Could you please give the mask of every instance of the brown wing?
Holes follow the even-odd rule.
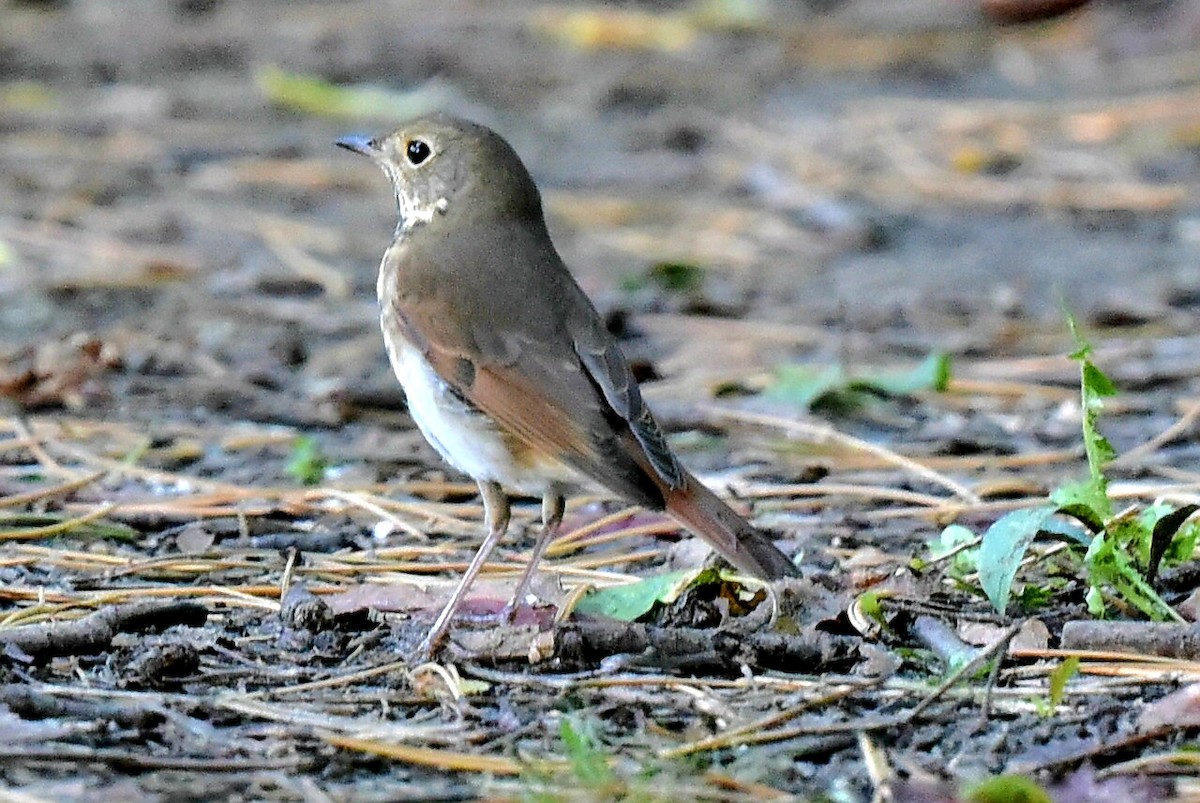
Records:
[[[529,447],[561,461],[630,500],[654,509],[664,507],[664,489],[681,482],[682,473],[644,405],[617,347],[603,348],[603,338],[583,329],[582,346],[571,337],[579,319],[592,320],[607,337],[593,308],[550,249],[551,258],[504,266],[478,264],[479,260],[494,260],[514,249],[497,247],[471,250],[476,269],[449,282],[413,243],[386,256],[383,270],[394,271],[395,288],[384,301],[385,313],[424,354],[438,375],[461,395]],[[443,240],[438,257],[456,256]],[[522,277],[530,262],[538,270]],[[486,284],[480,276],[500,277]]]

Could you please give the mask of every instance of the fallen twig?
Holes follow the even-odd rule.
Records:
[[[1195,624],[1183,624],[1171,622],[1154,622],[1080,620],[1067,622],[1062,626],[1061,645],[1064,650],[1108,651],[1129,653],[1144,656],[1156,656],[1194,660],[1200,659],[1200,628]]]
[[[807,438],[815,442],[836,442],[856,450],[871,453],[927,481],[946,488],[969,504],[977,504],[981,501],[976,494],[964,485],[911,459],[872,443],[838,431],[830,426],[763,414],[709,406],[704,408],[704,412],[721,420],[742,422],[781,429],[791,434]]]
[[[201,626],[206,620],[209,611],[204,606],[191,602],[149,600],[103,608],[77,620],[31,625],[0,631],[0,644],[16,649],[38,661],[58,656],[94,654],[108,648],[117,633],[161,630],[176,625]]]
[[[696,628],[666,628],[608,620],[591,620],[565,623],[556,629],[554,641],[554,658],[569,664],[579,663],[590,664],[616,654],[639,654],[653,650],[652,664],[694,670],[738,671],[740,667],[785,669],[790,672],[821,671],[838,662],[846,661],[853,650],[851,640],[821,633],[791,635],[769,632],[739,634]]]

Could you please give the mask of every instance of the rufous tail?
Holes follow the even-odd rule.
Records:
[[[766,534],[756,529],[693,476],[688,475],[685,488],[666,491],[666,511],[691,531],[702,538],[738,569],[761,579],[770,580],[799,575],[799,571],[792,561],[774,545]]]

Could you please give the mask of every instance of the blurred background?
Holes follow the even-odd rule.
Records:
[[[1053,698],[1077,666],[1006,666],[991,714],[974,686],[930,706],[936,674],[1009,637],[977,592],[964,548],[1003,511],[1037,504],[1082,472],[1080,374],[1062,308],[1073,310],[1122,393],[1106,400],[1102,428],[1115,447],[1112,530],[1086,567],[1125,565],[1127,589],[1137,560],[1113,558],[1135,531],[1183,518],[1126,505],[1163,495],[1187,515],[1200,479],[1200,0],[681,0],[650,2],[188,0],[0,0],[0,502],[0,589],[6,625],[43,623],[120,600],[196,600],[212,610],[205,627],[113,641],[114,650],[36,662],[8,643],[0,710],[26,711],[31,678],[53,683],[37,717],[0,716],[1,780],[32,800],[225,800],[548,799],[513,759],[567,753],[566,795],[607,795],[606,771],[672,799],[676,772],[705,788],[675,799],[764,799],[776,790],[846,800],[882,797],[893,769],[920,784],[1080,766],[1067,800],[1098,799],[1090,761],[1107,773],[1164,770],[1194,732],[1194,707],[1156,696],[1177,684],[1176,664],[1097,664],[1065,709]],[[411,425],[378,332],[374,273],[397,221],[392,194],[378,169],[332,144],[347,133],[380,134],[435,108],[484,122],[508,137],[540,184],[556,244],[621,341],[681,459],[769,531],[805,571],[781,663],[803,673],[817,652],[825,684],[760,685],[724,636],[701,656],[634,651],[599,672],[701,674],[696,686],[535,683],[484,668],[531,660],[529,630],[463,665],[466,684],[394,669],[477,545],[483,526],[474,487],[446,468]],[[705,556],[669,522],[577,495],[539,592],[701,565]],[[1021,568],[1021,604],[1034,650],[1057,645],[1064,620],[1086,616],[1083,569],[1057,541]],[[324,730],[453,752],[427,768],[335,749],[313,733]],[[747,599],[705,590],[665,614],[670,626],[710,628]],[[538,502],[522,500],[498,570],[524,565]],[[462,771],[464,748],[509,762],[512,782]],[[899,635],[923,611],[964,625],[949,636]],[[1194,564],[1159,578],[1175,600],[1195,590]],[[703,750],[709,733],[758,736],[780,741]],[[293,593],[302,579],[340,608],[316,607]],[[1126,786],[1104,786],[1108,799],[1152,799]],[[566,719],[580,705],[602,739]],[[863,734],[882,715],[905,725]],[[953,799],[917,789],[907,800]]]
[[[388,373],[375,322],[374,272],[396,220],[384,177],[330,144],[340,134],[385,132],[405,118],[437,108],[487,123],[509,138],[539,181],[559,249],[650,379],[659,378],[661,404],[709,396],[783,360],[862,360],[945,352],[995,356],[1065,350],[1064,303],[1094,327],[1189,333],[1200,294],[1200,2],[1088,2],[1041,0],[697,0],[633,3],[172,0],[6,1],[0,7],[0,389],[22,409],[64,408],[141,418],[226,416],[314,428],[400,411],[403,397]]]

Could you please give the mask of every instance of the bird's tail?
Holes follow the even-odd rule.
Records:
[[[695,478],[689,474],[683,488],[665,491],[666,512],[694,533],[701,537],[738,569],[765,580],[770,580],[799,575],[799,571],[792,561],[774,545],[766,534],[755,528]]]

